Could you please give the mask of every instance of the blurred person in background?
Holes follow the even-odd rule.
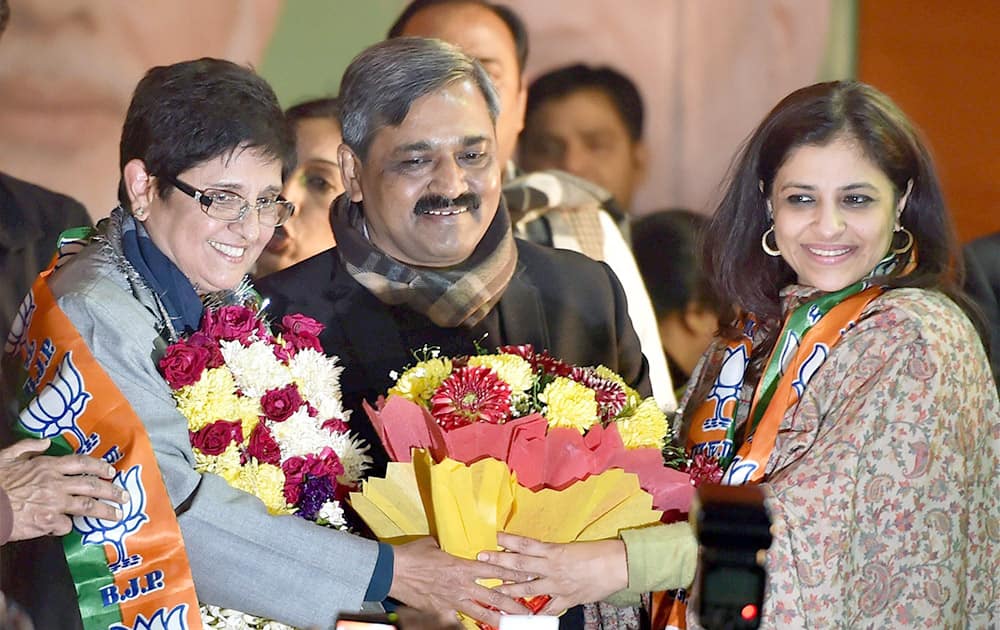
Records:
[[[283,5],[283,0],[212,0],[175,0],[168,2],[134,3],[111,0],[19,0],[2,45],[0,69],[0,170],[80,200],[96,222],[115,204],[114,191],[105,184],[116,179],[117,141],[133,89],[148,67],[204,56],[224,58],[248,65],[260,62]]]
[[[58,236],[65,228],[90,225],[91,221],[82,205],[73,199],[50,191],[0,172],[0,276],[5,280],[0,289],[0,344],[6,341],[9,327],[23,298],[39,272],[47,266],[54,255]],[[10,18],[9,0],[0,0],[0,39],[4,34]],[[6,51],[0,49],[0,59]],[[0,144],[4,134],[0,129]],[[5,62],[0,68],[7,67]]]
[[[648,152],[643,140],[644,110],[642,98],[635,84],[625,75],[609,67],[590,67],[580,63],[550,71],[534,80],[528,88],[524,128],[520,135],[519,154],[521,166],[528,170],[559,169],[593,182],[608,190],[624,213],[631,212],[635,190],[647,177]]]
[[[283,196],[295,205],[296,213],[284,224],[276,228],[274,234],[258,260],[254,275],[261,277],[290,266],[334,246],[335,241],[330,222],[330,207],[334,199],[344,190],[337,155],[338,148],[342,141],[339,106],[336,98],[323,98],[298,104],[286,110],[285,115],[295,132],[296,140],[297,166],[285,183]]]
[[[686,210],[671,210],[652,213],[639,218],[632,223],[632,248],[652,300],[659,324],[659,330],[672,381],[680,398],[697,363],[714,338],[724,311],[722,301],[718,299],[704,270],[700,256],[700,236],[708,221],[708,217]]]

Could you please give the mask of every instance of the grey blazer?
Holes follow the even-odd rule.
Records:
[[[339,610],[359,610],[377,559],[377,542],[321,527],[295,517],[270,515],[261,500],[231,487],[217,475],[195,473],[185,418],[176,409],[168,387],[155,367],[167,344],[161,333],[165,328],[156,299],[140,280],[130,279],[128,263],[115,252],[113,246],[94,243],[83,250],[53,275],[49,285],[59,304],[85,340],[89,348],[145,425],[183,534],[197,593],[201,601],[270,618],[295,626],[331,626]],[[3,547],[4,591],[27,608],[39,628],[81,628],[80,615],[73,604],[76,598],[58,538],[46,539]]]

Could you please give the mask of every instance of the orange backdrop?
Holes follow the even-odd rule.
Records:
[[[995,0],[962,0],[958,2],[942,2],[938,0],[859,0],[858,77],[890,95],[923,131],[932,148],[946,195],[963,241],[1000,230],[1000,3]]]

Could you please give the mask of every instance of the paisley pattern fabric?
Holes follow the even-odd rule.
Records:
[[[953,302],[937,292],[915,289],[894,289],[870,302],[854,328],[831,352],[795,406],[785,412],[763,480],[776,536],[767,556],[769,574],[762,628],[992,628],[1000,625],[1000,403],[982,345],[970,322]],[[723,362],[725,347],[720,345],[708,353],[695,371],[693,382],[713,376]],[[816,290],[792,285],[782,293],[787,311],[816,296]],[[755,385],[747,382],[739,393],[742,403],[751,401]],[[743,423],[749,404],[740,404]],[[689,614],[689,628],[699,626]]]

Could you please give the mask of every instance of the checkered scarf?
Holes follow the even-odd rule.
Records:
[[[547,245],[554,245],[560,236],[574,238],[578,244],[580,252],[595,260],[604,260],[604,232],[597,212],[607,203],[611,201],[610,194],[595,184],[561,171],[549,170],[518,175],[504,183],[503,194],[509,208],[513,222],[517,228],[524,231],[518,235],[533,240],[528,224],[543,217],[548,221],[553,242],[543,242]]]
[[[513,275],[517,262],[517,252],[506,206],[502,199],[492,222],[470,257],[461,264],[446,268],[413,267],[397,261],[374,246],[363,233],[362,207],[350,201],[346,193],[335,201],[331,217],[339,254],[349,274],[384,303],[392,305],[404,304],[424,315],[440,327],[474,326],[484,318],[500,299]]]

